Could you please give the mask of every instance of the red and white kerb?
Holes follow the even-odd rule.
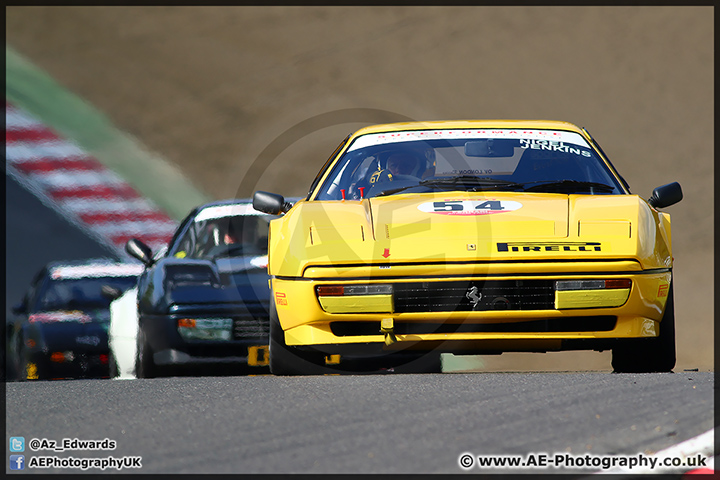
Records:
[[[71,141],[63,138],[31,115],[6,101],[6,161],[7,171],[49,199],[55,208],[90,230],[124,256],[124,244],[132,237],[138,238],[155,250],[165,246],[171,238],[177,223],[150,201],[142,196],[125,181]]]

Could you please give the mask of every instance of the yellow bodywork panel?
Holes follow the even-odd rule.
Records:
[[[338,226],[326,227],[310,226],[310,240],[312,245],[325,244],[336,242],[361,241],[364,239],[364,230],[362,225],[336,225]]]
[[[625,220],[619,221],[601,221],[581,220],[579,223],[579,236],[613,237],[630,238],[631,234],[631,223]]]
[[[555,291],[555,308],[560,310],[565,309],[593,308],[604,307],[617,307],[622,305],[628,300],[630,289],[609,289],[587,290],[577,290]]]
[[[409,342],[432,341],[485,342],[499,341],[519,343],[532,340],[558,341],[557,346],[560,347],[559,340],[571,339],[634,338],[648,338],[657,336],[659,322],[639,317],[619,318],[616,328],[610,331],[592,332],[541,332],[497,333],[476,333],[472,332],[458,333],[395,334],[396,343],[401,347]],[[344,343],[366,343],[370,342],[383,343],[386,335],[379,330],[376,335],[350,336],[337,337],[332,333],[328,324],[318,324],[316,325],[302,325],[285,331],[285,340],[288,345],[322,345]]]
[[[415,265],[368,265],[346,266],[336,265],[309,267],[304,271],[304,278],[315,279],[332,277],[341,278],[356,278],[360,277],[378,279],[384,277],[396,277],[400,276],[411,277],[422,275],[453,276],[462,275],[482,276],[489,275],[522,275],[542,273],[551,274],[555,272],[570,273],[574,272],[581,273],[589,271],[611,273],[618,271],[629,272],[638,272],[642,270],[640,263],[633,261],[580,262],[546,263],[456,263],[452,264],[442,263]]]
[[[672,267],[672,260],[667,240],[670,236],[668,220],[635,195],[571,195],[518,192],[448,192],[417,194],[401,194],[354,201],[300,201],[284,217],[271,221],[268,271],[273,276],[300,278],[316,268],[361,268],[372,265],[377,268],[417,268],[419,275],[434,274],[437,269],[450,269],[461,263],[496,264],[487,269],[510,268],[511,262],[545,262],[533,269],[561,270],[571,262],[635,262],[641,270]],[[469,205],[485,202],[492,197],[516,206],[514,210],[494,214],[469,216],[426,213],[423,209],[436,202],[464,202]]]
[[[393,310],[393,304],[392,295],[355,295],[353,296],[322,296],[318,297],[320,304],[325,311],[329,313],[359,313],[363,312],[370,313],[391,313]]]

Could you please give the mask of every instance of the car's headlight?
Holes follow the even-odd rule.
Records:
[[[589,279],[585,280],[558,280],[555,284],[555,309],[606,308],[621,306],[628,300],[632,283],[631,279]]]
[[[633,282],[629,279],[594,279],[592,280],[562,280],[556,281],[556,290],[562,291],[571,290],[586,290],[630,288]]]
[[[232,329],[233,323],[231,318],[200,318],[196,319],[190,318],[182,318],[178,320],[178,332],[184,340],[206,340],[229,341],[232,337]]]
[[[388,284],[380,285],[321,285],[316,287],[317,296],[321,306],[327,313],[391,313],[393,309],[393,286]]]

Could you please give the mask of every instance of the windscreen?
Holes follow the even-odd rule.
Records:
[[[266,215],[239,215],[196,221],[193,225],[195,240],[188,255],[189,258],[196,258],[213,259],[223,257],[258,256],[267,255],[269,221],[277,217]]]
[[[574,132],[537,130],[440,130],[436,131],[414,131],[364,135],[355,139],[343,156],[335,163],[328,177],[320,187],[316,200],[348,200],[403,193],[416,193],[453,190],[476,191],[482,190],[593,194],[619,194],[624,193],[618,181],[582,136]]]
[[[80,310],[85,311],[99,309],[109,309],[111,299],[102,295],[101,290],[104,285],[109,285],[124,292],[137,284],[137,277],[133,276],[125,277],[113,276],[111,277],[94,277],[74,279],[50,279],[46,281],[40,293],[36,307],[36,311],[66,310]]]

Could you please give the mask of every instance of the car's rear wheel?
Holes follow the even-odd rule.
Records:
[[[278,375],[321,375],[328,372],[324,365],[325,361],[325,355],[320,352],[305,352],[286,345],[283,331],[280,325],[275,305],[271,300],[270,310],[269,366],[271,374]],[[270,299],[274,299],[273,294]]]
[[[625,342],[612,349],[612,366],[615,373],[636,373],[671,372],[676,362],[676,353],[673,287],[671,282],[669,289],[664,315],[660,323],[658,336],[651,339],[641,339]]]

